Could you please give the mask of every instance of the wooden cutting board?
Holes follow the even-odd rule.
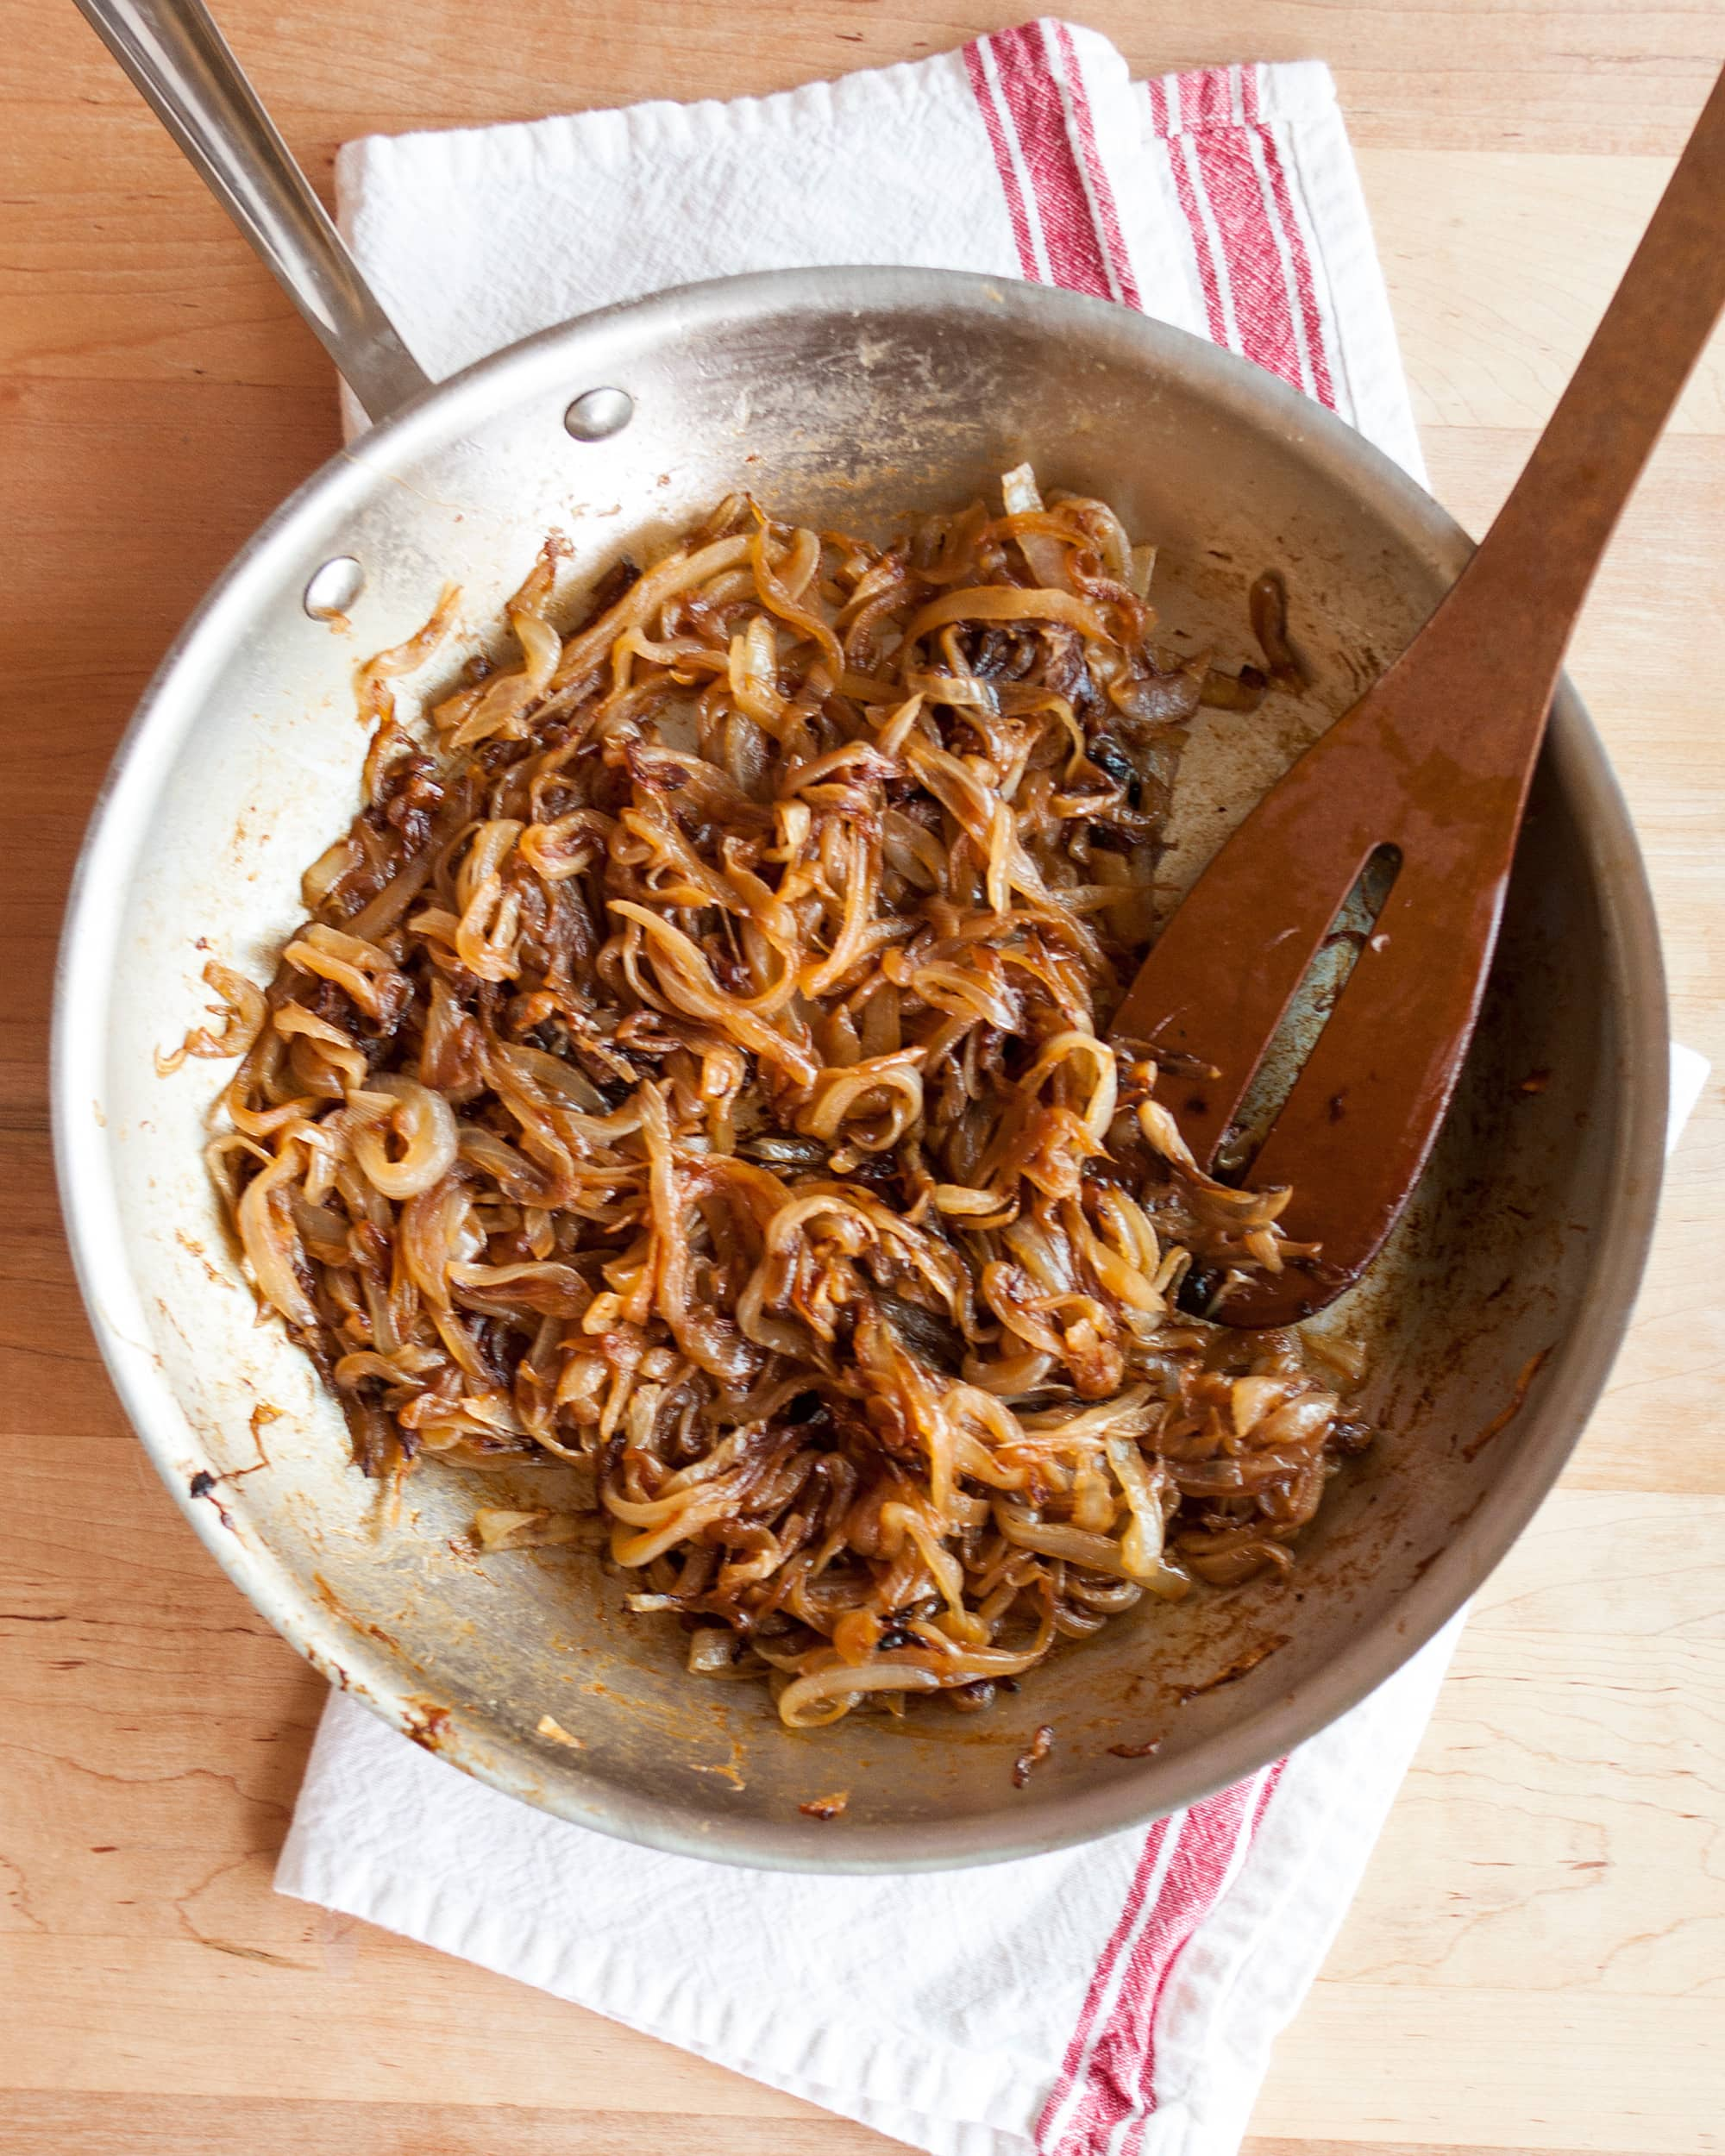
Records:
[[[60,1242],[49,1159],[44,1063],[53,938],[81,824],[131,703],[196,596],[254,523],[336,444],[334,394],[323,359],[68,5],[0,0],[0,430],[4,782],[0,797],[0,2156],[860,2156],[881,2138],[512,1984],[271,1895],[268,1878],[320,1704],[321,1686],[210,1564],[141,1459],[94,1357]],[[1725,1269],[1718,1252],[1725,1131],[1715,1088],[1679,1151],[1641,1313],[1573,1470],[1477,1606],[1433,1726],[1354,1908],[1262,2094],[1251,2156],[1543,2150],[1698,2156],[1725,2140]],[[1098,0],[1072,10],[1115,38],[1138,73],[1229,57],[1331,57],[1358,152],[1438,494],[1475,530],[1494,512],[1584,341],[1725,48],[1722,0],[1433,0],[1396,9],[1347,0]],[[1017,15],[968,0],[818,0],[814,3],[461,0],[222,0],[229,34],[316,177],[341,139],[369,128],[473,123],[644,97],[731,96],[938,49]],[[1691,388],[1603,576],[1571,664],[1612,749],[1643,835],[1664,916],[1678,1035],[1725,1062],[1725,356],[1716,351]]]

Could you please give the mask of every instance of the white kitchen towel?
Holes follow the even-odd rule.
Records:
[[[1044,20],[979,40],[960,51],[759,99],[683,105],[663,102],[489,128],[368,138],[343,146],[336,166],[342,226],[386,310],[429,372],[440,377],[530,333],[592,309],[691,280],[745,272],[827,264],[922,265],[1027,279],[1120,300],[1258,361],[1331,406],[1416,475],[1422,467],[1383,279],[1329,71],[1320,62],[1219,68],[1136,83],[1108,41],[1077,25]]]
[[[1384,1688],[1285,1761],[1170,1818],[1072,1852],[915,1880],[783,1877],[760,1876],[624,1846],[546,1816],[461,1776],[338,1695],[329,1700],[276,1878],[280,1890],[459,1953],[945,2156],[1230,2156],[1242,2134],[1275,2038],[1300,2002],[1343,1915],[1430,1710],[1453,1640],[1453,1626]],[[1234,349],[1323,400],[1417,474],[1421,461],[1382,279],[1329,73],[1320,64],[1224,67],[1134,84],[1113,47],[1085,28],[1044,20],[931,60],[734,104],[658,104],[483,130],[365,141],[343,148],[337,169],[342,222],[366,271],[423,362],[440,374],[571,314],[663,286],[726,273],[826,263],[926,264],[1051,282],[1135,306]],[[1672,1075],[1684,1113],[1706,1067],[1692,1057]]]

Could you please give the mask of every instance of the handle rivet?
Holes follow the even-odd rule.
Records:
[[[330,621],[345,615],[357,599],[364,586],[365,573],[359,561],[345,555],[328,560],[311,575],[304,590],[303,603],[305,613],[316,620]]]
[[[628,392],[614,387],[600,387],[586,392],[573,401],[564,414],[564,424],[570,436],[580,442],[598,442],[614,436],[628,424],[634,412],[634,401]]]

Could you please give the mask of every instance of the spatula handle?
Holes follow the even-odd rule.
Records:
[[[1536,701],[1547,701],[1574,624],[1620,515],[1725,305],[1725,74],[1714,87],[1647,229],[1571,380],[1502,510],[1431,628],[1461,630],[1507,696],[1528,686]],[[1529,766],[1543,712],[1530,721]]]

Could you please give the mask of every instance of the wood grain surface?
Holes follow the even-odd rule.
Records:
[[[210,1565],[147,1468],[101,1372],[69,1275],[51,1177],[44,1068],[53,937],[80,830],[128,711],[188,608],[248,532],[336,442],[336,400],[322,355],[65,0],[0,0],[0,645],[8,780],[0,792],[0,2156],[862,2156],[880,2137],[480,1970],[271,1896],[269,1877],[320,1703],[321,1686]],[[1718,1254],[1725,1129],[1716,1084],[1678,1152],[1647,1292],[1611,1387],[1562,1486],[1477,1607],[1438,1712],[1354,1908],[1261,2096],[1250,2156],[1451,2156],[1462,2150],[1693,2156],[1725,2147],[1725,1270]],[[1578,352],[1725,49],[1722,0],[1099,0],[1073,10],[1115,38],[1138,72],[1233,57],[1330,59],[1358,147],[1438,494],[1474,530],[1500,502]],[[870,0],[647,2],[223,0],[228,31],[316,179],[349,135],[518,117],[643,97],[731,96],[936,50],[1014,16],[980,5]],[[1571,667],[1608,740],[1646,844],[1663,914],[1678,1035],[1725,1063],[1725,352],[1715,350],[1634,506],[1581,632]]]

